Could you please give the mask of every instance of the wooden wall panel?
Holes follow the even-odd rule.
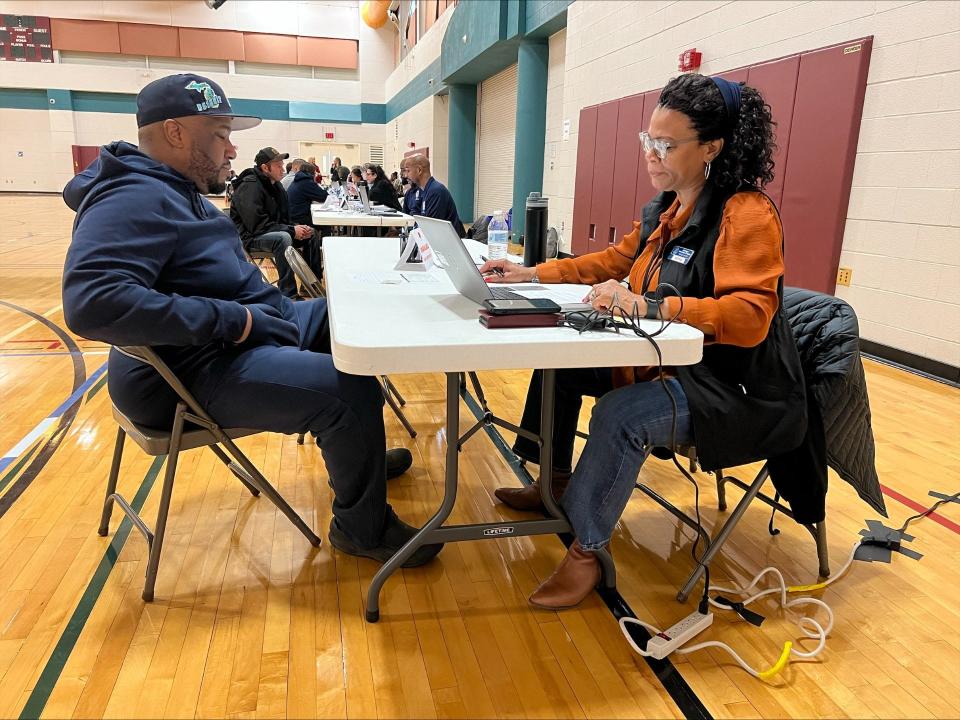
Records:
[[[180,51],[182,57],[204,59],[235,60],[245,61],[243,33],[237,31],[215,30],[180,27],[179,32]]]
[[[583,254],[589,251],[590,243],[590,210],[593,192],[592,192],[598,110],[597,105],[581,109],[579,120],[577,159],[575,176],[574,205],[572,224],[571,249],[574,254]]]
[[[627,97],[621,100],[617,130],[616,151],[613,175],[613,185],[610,224],[613,228],[614,241],[619,241],[621,236],[632,231],[632,223],[635,218],[636,181],[641,155],[639,132],[644,129],[644,94]]]
[[[595,147],[593,185],[590,215],[590,222],[596,229],[590,241],[590,250],[601,250],[607,247],[612,236],[610,221],[610,215],[612,200],[614,163],[616,155],[617,129],[620,105],[620,100],[601,104],[598,108],[598,115]]]
[[[105,53],[121,53],[118,23],[110,22],[51,18],[51,44],[54,49],[59,50]]]
[[[306,37],[297,37],[297,64],[331,68],[354,69],[358,67],[358,40]]]
[[[781,213],[785,232],[787,270],[785,279],[787,284],[830,294],[834,292],[848,204],[872,43],[872,37],[803,54],[800,58],[795,102],[782,195]]]
[[[180,56],[179,47],[179,35],[177,27],[134,23],[119,23],[119,30],[120,50],[121,54],[140,55],[155,57],[176,57]]]
[[[283,64],[294,65],[298,64],[298,45],[296,36],[254,33],[243,33],[243,40],[245,61],[250,62]]]
[[[780,208],[782,203],[782,193],[787,160],[787,147],[791,133],[797,78],[800,61],[800,56],[793,56],[784,59],[751,67],[748,74],[747,83],[759,91],[770,106],[773,118],[776,123],[777,150],[774,156],[774,180],[766,187],[766,191]]]

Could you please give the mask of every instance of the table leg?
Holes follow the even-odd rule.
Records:
[[[425,541],[432,532],[441,526],[451,513],[455,503],[458,489],[458,449],[456,439],[459,435],[459,373],[449,371],[446,375],[446,404],[447,438],[444,497],[440,507],[434,515],[403,547],[382,566],[372,579],[367,594],[367,606],[365,614],[367,622],[377,622],[379,618],[379,593],[384,583]]]

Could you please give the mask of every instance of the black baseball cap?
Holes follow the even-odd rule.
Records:
[[[276,149],[272,147],[267,147],[259,150],[255,157],[255,165],[258,166],[269,163],[277,159],[289,159],[289,153],[281,153]]]
[[[194,74],[178,74],[164,77],[151,82],[142,89],[137,96],[137,126],[143,127],[163,120],[189,116],[201,115],[232,118],[232,130],[242,130],[254,127],[261,123],[261,118],[247,115],[240,115],[234,112],[222,88],[213,80]]]

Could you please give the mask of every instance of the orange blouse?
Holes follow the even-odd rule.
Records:
[[[756,346],[766,337],[770,323],[778,308],[777,284],[784,271],[782,244],[782,230],[776,210],[763,194],[743,191],[732,196],[725,205],[714,253],[714,295],[706,298],[684,297],[680,321],[693,325],[704,333],[706,341],[748,347]],[[537,266],[538,277],[542,283],[598,284],[607,280],[629,278],[630,290],[637,294],[656,288],[660,270],[654,272],[649,288],[640,288],[644,273],[657,250],[664,226],[669,225],[671,238],[679,234],[689,219],[693,207],[679,211],[679,200],[660,216],[661,223],[653,232],[639,257],[634,261],[640,236],[641,223],[635,221],[633,231],[607,249],[578,257],[547,262]],[[673,318],[680,306],[679,298],[667,298],[664,315]]]

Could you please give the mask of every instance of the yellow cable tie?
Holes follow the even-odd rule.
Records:
[[[772,667],[765,671],[758,673],[758,677],[763,680],[768,680],[781,672],[788,663],[792,646],[792,642],[786,641],[782,653],[778,660]]]
[[[803,592],[817,590],[827,587],[829,583],[827,582],[821,582],[819,583],[803,585],[789,586],[786,589],[788,593]]]

